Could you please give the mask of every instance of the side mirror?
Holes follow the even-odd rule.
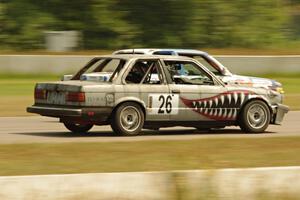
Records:
[[[63,78],[62,76],[61,81],[67,81],[72,79],[73,77],[73,75],[63,75]]]

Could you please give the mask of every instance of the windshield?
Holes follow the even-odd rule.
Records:
[[[220,62],[213,57],[209,55],[190,54],[186,53],[179,53],[178,55],[182,56],[186,56],[191,57],[197,60],[203,65],[216,75],[219,76],[231,75],[231,74],[228,69],[223,66]]]
[[[212,64],[211,63],[213,62],[210,62],[206,61],[203,57],[199,56],[193,56],[194,59],[198,60],[201,64],[207,68],[216,75],[222,75],[222,73],[216,69],[219,69],[217,68]]]
[[[126,60],[115,58],[94,58],[75,75],[72,79],[73,80],[92,81],[107,82],[111,82],[115,79],[116,79],[119,74],[119,73],[124,66],[126,62]]]
[[[227,76],[228,75],[232,75],[230,71],[222,64],[216,59],[213,57],[209,55],[207,55],[206,60],[210,60],[212,63],[216,64],[216,65],[220,70],[222,73],[220,74],[225,75]]]

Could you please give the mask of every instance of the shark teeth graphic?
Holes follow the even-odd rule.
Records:
[[[180,97],[182,101],[187,107],[192,109],[195,112],[208,118],[215,120],[234,120],[236,119],[241,105],[246,101],[253,96],[256,96],[256,94],[252,92],[250,92],[246,90],[233,90],[235,91],[230,91],[222,93],[218,95],[206,98],[201,99],[197,99],[191,100]]]
[[[232,119],[233,117],[235,119],[237,116],[237,109],[232,109],[234,110],[232,115]]]
[[[234,104],[236,104],[238,99],[238,95],[235,91],[233,94],[234,100]]]
[[[227,97],[230,105],[231,102],[231,94],[227,94]]]
[[[221,102],[222,106],[224,103],[224,95],[222,95],[220,96]]]
[[[218,98],[215,98],[214,101],[216,106],[218,106]]]
[[[229,114],[228,112],[227,118],[231,118],[232,114],[232,109],[229,109]]]
[[[227,118],[227,109],[225,107],[224,112],[222,117],[224,118]]]
[[[215,109],[214,116],[217,116],[218,114],[218,109]]]
[[[209,102],[209,108],[213,107],[212,106],[213,101],[211,99]]]
[[[197,102],[195,101],[192,102],[192,103],[195,110],[198,110]]]
[[[218,117],[221,117],[222,115],[222,109],[219,109]]]
[[[245,94],[243,93],[242,92],[240,96],[241,102],[241,106],[243,103],[245,98]]]

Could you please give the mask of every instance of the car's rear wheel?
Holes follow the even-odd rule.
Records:
[[[88,132],[93,126],[92,124],[79,124],[67,122],[66,123],[65,121],[64,126],[73,133],[78,134],[83,134]]]
[[[254,100],[245,105],[243,109],[240,114],[239,121],[240,128],[245,132],[252,133],[260,133],[265,131],[269,124],[270,120],[270,111],[266,103],[260,100]]]
[[[144,124],[144,114],[140,106],[137,104],[133,102],[126,102],[117,107],[112,116],[111,121],[111,126],[114,132],[119,135],[127,136],[131,136],[138,135],[140,132]]]

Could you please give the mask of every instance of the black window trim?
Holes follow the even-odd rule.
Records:
[[[144,76],[140,83],[128,83],[126,82],[126,78],[129,73],[134,65],[139,61],[157,61],[158,65],[159,74],[160,73],[161,73],[163,80],[159,85],[163,85],[168,83],[166,79],[166,75],[165,74],[161,63],[159,58],[139,58],[135,59],[128,64],[130,65],[129,70],[128,68],[124,74],[123,72],[122,80],[123,81],[121,81],[123,85],[140,85],[145,84],[142,82],[144,78]],[[150,85],[152,84],[148,84],[146,85]]]

